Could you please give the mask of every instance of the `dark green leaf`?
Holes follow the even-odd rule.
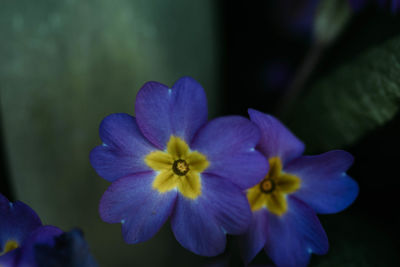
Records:
[[[316,82],[310,89],[294,106],[288,120],[289,125],[299,137],[305,141],[310,150],[324,150],[341,147],[351,144],[370,131],[384,124],[392,118],[399,109],[400,97],[400,37],[388,41],[380,46],[367,51],[327,76]]]

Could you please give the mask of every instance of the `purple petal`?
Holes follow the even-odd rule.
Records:
[[[165,149],[167,143],[171,135],[179,136],[188,143],[192,140],[193,136],[196,132],[207,120],[207,102],[205,93],[200,84],[190,77],[183,77],[176,82],[171,89],[164,85],[156,82],[149,82],[145,84],[137,94],[135,109],[138,124],[143,134],[156,146],[161,150]]]
[[[249,109],[249,115],[252,121],[260,128],[261,132],[261,138],[259,143],[257,147],[267,158],[274,157],[280,157],[284,165],[291,160],[299,156],[303,153],[304,149],[304,144],[296,137],[277,119],[270,115],[265,114],[256,110]]]
[[[73,229],[54,238],[54,244],[35,244],[35,258],[37,267],[41,267],[45,266],[50,267],[99,267],[91,253],[88,245],[84,238],[81,230],[77,229]]]
[[[301,188],[293,194],[306,203],[318,213],[333,213],[338,212],[348,207],[354,201],[358,194],[359,189],[357,184],[354,180],[347,176],[345,172],[351,165],[353,161],[353,157],[347,152],[339,150],[335,150],[316,156],[304,156],[292,161],[284,168],[286,172],[293,174],[301,178]]]
[[[144,162],[143,157],[151,151],[155,149],[153,145],[147,141],[138,128],[135,118],[127,114],[120,113],[118,114],[112,114],[106,117],[102,122],[100,126],[100,136],[103,142],[103,145],[95,147],[90,154],[90,160],[93,167],[100,176],[111,182],[121,177],[140,172],[149,171],[150,169]]]
[[[1,256],[0,257],[0,266],[3,267],[12,267],[16,266],[18,258],[20,254],[21,249],[19,248],[17,248]]]
[[[177,192],[174,190],[161,194],[157,191],[152,189],[152,183],[155,176],[155,172],[148,172],[126,177],[119,179],[111,184],[102,197],[100,202],[99,211],[102,220],[109,223],[122,223],[122,229],[124,240],[128,243],[136,243],[146,241],[156,234],[171,214],[175,201]]]
[[[51,246],[55,246],[55,237],[60,235],[64,232],[62,230],[56,227],[52,226],[42,226],[34,231],[24,243],[21,247],[20,253],[17,262],[17,266],[36,266],[35,257],[35,246],[40,244],[41,245],[45,244]]]
[[[222,178],[208,174],[202,174],[202,195],[198,201],[204,201],[204,204],[209,206],[208,212],[213,215],[215,219],[221,226],[226,233],[235,235],[244,233],[247,229],[250,223],[251,217],[251,212],[247,198],[244,192],[232,183]]]
[[[211,165],[203,172],[223,177],[243,189],[251,187],[261,181],[267,173],[269,165],[267,159],[254,149],[259,139],[260,135],[258,128],[246,118],[237,116],[230,116],[215,119],[209,122],[200,130],[191,144],[191,148],[205,154]]]
[[[189,143],[192,139],[194,135],[203,124],[206,123],[208,115],[207,108],[207,100],[205,92],[201,85],[191,77],[183,77],[174,84],[172,88],[172,92],[175,96],[172,108],[171,119],[174,135],[180,136]]]
[[[266,240],[267,236],[267,220],[266,222],[267,215],[265,210],[260,210],[252,214],[252,221],[246,233],[240,237],[241,239],[241,250],[243,259],[246,263],[250,263],[252,260],[265,245]]]
[[[7,198],[0,194],[0,252],[3,251],[5,245],[7,241],[11,239],[16,241],[20,245],[29,234],[33,231],[42,225],[39,217],[30,207],[23,203],[19,201],[13,203],[9,202]]]
[[[288,212],[281,216],[277,216],[271,213],[267,212],[267,237],[265,251],[277,266],[306,266],[310,260],[311,253],[320,254],[325,254],[329,248],[327,237],[314,211],[304,203],[294,197],[288,196]]]
[[[226,237],[218,222],[216,220],[209,212],[209,207],[205,201],[191,200],[186,198],[179,194],[177,199],[176,206],[171,219],[171,224],[173,232],[178,242],[185,248],[196,254],[204,256],[214,256],[223,252],[226,244]]]

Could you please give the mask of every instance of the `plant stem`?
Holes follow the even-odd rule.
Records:
[[[306,55],[301,65],[295,75],[294,78],[284,94],[281,99],[277,109],[277,116],[283,118],[288,115],[292,107],[294,101],[300,94],[311,75],[321,58],[326,47],[325,43],[318,42],[313,45],[309,50]]]

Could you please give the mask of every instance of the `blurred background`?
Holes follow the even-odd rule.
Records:
[[[330,240],[331,247],[327,256],[312,256],[311,266],[400,266],[399,252],[399,204],[400,177],[398,166],[400,146],[400,1],[302,0],[251,1],[120,0],[116,1],[98,0],[85,1],[71,0],[3,0],[0,6],[0,154],[0,191],[10,199],[24,201],[37,212],[45,224],[57,225],[66,231],[76,226],[82,229],[95,257],[101,266],[241,266],[235,238],[230,237],[226,253],[216,258],[203,258],[186,251],[175,241],[168,222],[151,241],[136,245],[128,245],[123,242],[119,224],[107,224],[100,220],[97,210],[99,200],[109,183],[96,175],[89,162],[89,151],[100,143],[97,127],[107,114],[122,112],[134,114],[135,94],[145,82],[153,80],[172,85],[180,76],[189,75],[199,81],[207,92],[210,118],[230,114],[247,115],[247,108],[251,107],[278,116],[306,143],[308,154],[317,154],[332,149],[344,149],[355,155],[355,163],[348,173],[360,184],[360,195],[352,206],[340,214],[319,216]],[[253,264],[268,264],[272,262],[261,252]]]

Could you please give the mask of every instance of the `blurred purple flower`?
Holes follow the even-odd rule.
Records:
[[[53,265],[49,263],[50,255],[46,253],[40,253],[37,250],[38,246],[44,246],[54,248],[57,243],[57,238],[63,235],[63,231],[56,227],[47,225],[43,226],[37,214],[27,205],[19,201],[12,203],[0,193],[0,266],[9,267],[41,267],[43,266],[50,267],[54,266],[63,267],[75,266],[80,267],[94,267],[98,265],[88,265],[90,264],[78,265],[67,265],[63,263],[58,265]],[[76,262],[84,256],[92,257],[88,251],[81,251],[78,253],[68,255],[68,260]],[[39,253],[41,257],[39,262],[37,257]]]
[[[259,251],[263,248],[277,266],[307,266],[311,253],[322,254],[328,252],[328,242],[326,234],[315,213],[328,214],[338,212],[346,208],[354,201],[358,194],[358,184],[345,173],[352,163],[354,158],[348,153],[340,150],[331,151],[317,156],[302,156],[304,149],[304,144],[299,140],[282,124],[275,117],[250,109],[249,113],[251,120],[261,129],[261,139],[257,148],[269,159],[270,171],[261,183],[248,190],[247,195],[253,214],[252,222],[246,234],[242,236],[242,248],[244,260],[248,263],[254,258]]]
[[[37,214],[27,205],[19,201],[13,203],[9,202],[7,198],[0,194],[0,265],[15,267],[20,266],[35,266],[34,250],[34,246],[39,243],[53,244],[53,237],[62,233],[61,229],[51,226],[43,226]]]
[[[89,247],[83,236],[83,232],[78,229],[71,230],[73,231],[66,232],[54,238],[54,244],[39,244],[35,246],[35,256],[37,267],[97,267],[98,265],[90,252]]]

